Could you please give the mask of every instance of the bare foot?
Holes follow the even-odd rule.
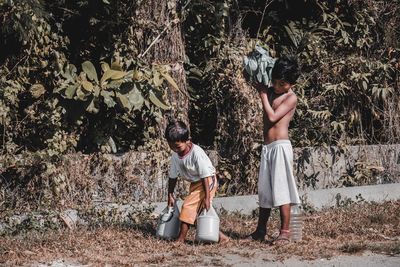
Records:
[[[183,240],[177,239],[172,242],[172,247],[177,248],[175,247],[179,247],[185,244],[185,241]]]
[[[177,238],[179,239],[177,239],[173,242],[178,244],[180,244],[178,243],[183,244],[185,241],[185,239]]]
[[[221,232],[219,232],[219,243],[221,244],[225,244],[229,242],[230,240],[230,238]]]

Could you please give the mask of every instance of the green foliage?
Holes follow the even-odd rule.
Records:
[[[97,76],[96,67],[89,61],[82,62],[82,71],[78,76],[76,67],[71,64],[67,65],[61,73],[62,77],[59,87],[54,90],[55,93],[59,93],[63,98],[75,100],[86,104],[86,111],[95,114],[99,113],[103,104],[107,110],[117,106],[129,114],[137,110],[142,110],[144,103],[148,108],[151,102],[161,109],[166,110],[170,108],[156,97],[155,91],[159,95],[163,93],[162,85],[164,81],[163,76],[169,77],[173,81],[168,74],[166,68],[163,66],[146,71],[139,70],[123,71],[121,66],[118,62],[114,62],[110,65],[104,62],[100,65],[103,72],[101,77]]]
[[[333,12],[321,4],[322,11],[321,15],[322,19],[316,22],[304,20],[300,22],[290,21],[285,28],[293,46],[284,46],[283,51],[294,51],[299,57],[303,64],[305,72],[302,80],[297,87],[299,99],[299,106],[293,124],[294,130],[291,136],[302,146],[312,146],[317,143],[330,145],[334,145],[341,141],[346,144],[361,143],[395,142],[395,139],[389,140],[383,125],[384,118],[386,114],[385,105],[389,99],[399,97],[395,92],[396,80],[395,82],[396,70],[393,58],[380,56],[385,52],[385,46],[377,45],[382,39],[382,35],[374,33],[372,29],[379,32],[379,27],[375,21],[379,19],[367,8],[359,8],[355,7],[349,12],[349,6],[340,2],[337,11]]]
[[[20,199],[46,205],[55,202],[68,191],[68,178],[59,169],[64,154],[75,152],[91,153],[96,152],[116,153],[140,148],[147,143],[147,148],[156,149],[160,144],[159,126],[164,112],[170,110],[170,103],[165,99],[168,87],[179,89],[177,84],[170,75],[171,66],[161,64],[149,64],[138,59],[139,41],[132,37],[137,32],[131,25],[139,25],[134,16],[139,1],[70,1],[8,0],[0,2],[0,20],[2,24],[0,31],[0,96],[0,199],[10,199],[10,205],[18,205],[18,201],[9,197],[15,194],[27,195]]]
[[[213,90],[214,82],[209,79],[208,72],[212,72],[222,64],[226,72],[214,78],[220,81],[233,78],[228,76],[229,71],[237,68],[220,49],[213,54],[200,50],[208,43],[213,42],[221,45],[229,41],[226,34],[238,32],[236,24],[239,23],[241,28],[248,29],[253,40],[269,48],[271,53],[277,56],[290,53],[298,56],[302,66],[302,76],[295,89],[299,99],[297,112],[292,124],[291,140],[298,146],[335,145],[339,143],[348,144],[364,144],[394,142],[399,140],[396,136],[400,129],[393,122],[398,120],[399,105],[392,105],[389,109],[389,103],[398,102],[398,71],[399,46],[393,47],[393,40],[389,45],[385,36],[389,34],[384,21],[398,22],[398,16],[387,10],[398,10],[398,2],[385,1],[380,4],[369,0],[365,5],[360,1],[338,1],[329,5],[324,1],[285,1],[276,1],[266,7],[264,17],[262,11],[264,6],[254,1],[239,1],[237,6],[229,5],[229,25],[224,34],[217,34],[219,30],[215,22],[219,16],[217,11],[218,3],[211,6],[205,2],[193,4],[197,11],[193,11],[187,20],[187,40],[197,39],[196,43],[188,43],[188,53],[193,63],[199,58],[206,58],[197,65],[190,65],[189,80],[193,94],[199,100],[194,105],[201,107],[209,102],[209,90]],[[197,115],[192,118],[199,123],[199,140],[203,139],[202,128],[216,128],[206,122],[213,122],[219,118],[196,119]],[[201,9],[215,12],[207,14],[207,20],[194,20],[197,14]],[[259,36],[253,31],[261,26]],[[249,13],[257,16],[257,21],[250,17]],[[211,56],[216,56],[219,60],[214,60]],[[213,41],[209,40],[211,32]],[[391,36],[396,33],[390,32]]]
[[[138,146],[155,134],[154,128],[162,116],[162,112],[170,108],[164,101],[167,85],[178,88],[175,82],[168,73],[171,67],[160,65],[148,66],[138,61],[126,60],[118,55],[123,50],[113,51],[112,46],[120,47],[119,39],[114,45],[108,38],[108,47],[94,47],[92,37],[87,35],[87,41],[77,47],[76,38],[77,31],[91,30],[98,31],[114,31],[114,35],[123,36],[125,31],[123,27],[127,27],[130,17],[122,19],[129,14],[127,2],[117,6],[115,2],[80,1],[76,4],[67,4],[62,1],[56,1],[46,4],[41,1],[3,1],[0,6],[2,20],[6,22],[1,32],[6,37],[1,44],[7,49],[2,52],[3,61],[0,68],[2,78],[0,82],[0,117],[2,137],[2,154],[14,154],[25,150],[33,152],[49,149],[51,156],[75,150],[88,151],[115,151],[108,144],[113,142],[119,152]],[[80,13],[90,10],[94,4],[99,5],[88,15],[93,15],[89,24],[72,30],[70,23],[75,20],[88,18]],[[101,27],[97,20],[115,11],[121,19],[116,22],[105,20]],[[73,55],[71,59],[81,66],[81,72],[68,59],[70,51],[84,57],[93,56],[95,60],[82,60]],[[95,56],[100,54],[105,55],[109,60],[113,59],[111,66],[102,60],[98,66],[90,62],[100,61]],[[92,47],[90,53],[84,52],[87,44]],[[9,44],[15,44],[15,49],[10,49]],[[52,18],[57,15],[57,19]]]
[[[270,1],[265,2],[246,0],[230,6],[227,0],[229,10],[223,35],[218,27],[218,3],[212,4],[202,0],[194,4],[185,23],[188,56],[191,62],[187,65],[190,91],[193,98],[191,112],[194,140],[203,144],[216,147],[223,157],[222,176],[227,185],[222,188],[229,193],[255,192],[257,168],[253,166],[257,161],[257,146],[247,139],[262,143],[261,112],[255,91],[248,90],[241,80],[241,59],[257,44],[267,47],[275,58],[288,53],[297,55],[302,66],[302,76],[294,89],[298,97],[297,111],[290,127],[290,138],[296,147],[362,144],[389,143],[399,142],[400,124],[399,86],[398,82],[399,70],[400,47],[393,36],[400,37],[399,33],[393,25],[399,25],[399,1],[331,1]],[[217,44],[216,48],[203,50],[206,44]],[[208,19],[194,19],[200,14]],[[364,183],[363,178],[357,179],[355,183]],[[310,184],[314,183],[314,177],[308,177]],[[385,23],[390,23],[394,27],[388,28]]]
[[[203,1],[193,1],[189,2],[189,6],[187,8],[187,13],[184,18],[184,31],[187,38],[185,40],[190,63],[198,65],[204,64],[206,59],[210,58],[216,55],[222,45],[227,41],[225,37],[229,31],[228,24],[230,18],[229,15],[230,8],[232,5],[233,0],[218,0],[213,2]]]
[[[262,141],[262,116],[256,92],[243,81],[241,60],[257,43],[268,49],[275,58],[288,53],[297,55],[302,65],[302,75],[295,89],[298,96],[298,108],[291,126],[291,138],[295,146],[341,145],[399,142],[400,130],[399,80],[400,34],[399,1],[296,1],[219,0],[215,1],[126,1],[82,0],[78,1],[2,0],[0,4],[1,35],[0,46],[0,171],[7,188],[19,183],[26,186],[39,185],[55,191],[65,182],[55,171],[61,155],[71,152],[123,152],[159,144],[163,113],[171,110],[165,94],[172,92],[187,94],[181,89],[186,74],[189,86],[190,100],[189,116],[194,141],[217,150],[222,156],[220,168],[225,193],[255,192],[259,146]],[[174,43],[181,34],[163,30],[180,28],[182,22],[186,51]],[[356,183],[364,182],[361,169],[357,175],[349,174],[342,182]],[[139,55],[152,43],[156,36],[161,36],[143,59]],[[52,195],[40,193],[32,197],[50,201]],[[182,63],[185,54],[185,73],[173,65],[177,62]],[[170,75],[171,69],[183,78],[176,82]],[[149,9],[149,2],[166,12],[160,15],[157,8]],[[171,47],[162,44],[165,39],[170,40]],[[309,177],[310,184],[315,182],[313,177]],[[175,22],[167,25],[164,21]]]

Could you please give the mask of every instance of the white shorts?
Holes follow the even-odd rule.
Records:
[[[262,208],[268,208],[277,207],[286,204],[300,204],[297,187],[293,173],[293,152],[290,140],[278,140],[267,145],[263,145],[262,150],[261,161],[259,175],[258,186],[259,206]]]

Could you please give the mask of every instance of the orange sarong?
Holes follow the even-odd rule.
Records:
[[[204,207],[204,202],[205,194],[204,187],[201,180],[190,184],[189,195],[185,199],[183,203],[179,219],[183,222],[193,225],[195,222],[199,213],[201,212]],[[214,198],[218,186],[216,176],[204,178],[205,179],[209,179],[210,193],[210,201]]]

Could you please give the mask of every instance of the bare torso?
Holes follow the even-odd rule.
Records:
[[[278,121],[275,123],[271,123],[269,120],[264,110],[263,118],[264,126],[263,132],[264,138],[264,143],[267,144],[279,140],[289,140],[288,132],[289,124],[293,116],[295,111],[295,107],[291,110]],[[273,110],[276,110],[283,101],[291,95],[294,94],[292,90],[286,93],[279,95],[275,94],[272,88],[268,88],[268,96],[269,102]]]

